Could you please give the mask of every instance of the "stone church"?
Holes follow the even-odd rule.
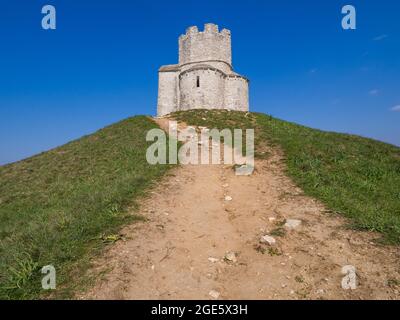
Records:
[[[248,87],[249,79],[233,71],[231,45],[231,32],[226,29],[219,31],[217,24],[205,24],[204,31],[200,32],[196,26],[189,27],[184,34],[179,37],[179,64],[161,66],[159,70],[158,105],[156,109],[159,117],[176,111],[194,109],[226,109],[242,111],[248,111],[249,107]]]

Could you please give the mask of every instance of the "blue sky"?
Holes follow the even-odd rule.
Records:
[[[400,145],[400,111],[390,111],[400,103],[400,1],[390,0],[337,1],[333,0],[318,1],[304,0],[191,1],[79,0],[6,0],[0,1],[0,164],[12,162],[49,149],[135,114],[155,114],[157,94],[157,70],[160,65],[176,63],[178,58],[177,38],[189,26],[213,22],[232,31],[233,64],[236,71],[250,78],[250,109],[316,128],[357,134]],[[41,7],[46,4],[55,5],[57,12],[57,29],[53,31],[41,29]],[[346,4],[355,5],[357,12],[357,29],[344,31],[341,27],[341,8]]]

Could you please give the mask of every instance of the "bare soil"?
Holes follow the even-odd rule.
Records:
[[[131,224],[122,230],[123,240],[111,245],[104,255],[98,258],[90,273],[97,276],[96,285],[78,298],[88,299],[399,299],[400,261],[400,248],[380,245],[378,234],[351,230],[346,219],[328,211],[320,202],[307,196],[285,175],[283,157],[280,150],[269,148],[270,157],[265,160],[256,160],[254,173],[250,176],[237,176],[231,165],[184,165],[172,170],[149,195],[142,203],[140,213],[148,220]],[[343,276],[341,268],[346,265],[353,265],[357,271],[357,290],[344,290],[341,284]],[[297,219],[302,221],[300,226],[290,231],[282,224],[288,219]],[[260,243],[260,237],[267,234],[276,238],[276,244],[272,246]],[[230,261],[224,258],[228,252],[234,253],[237,261]],[[165,129],[168,119],[157,119],[158,123]],[[225,196],[230,196],[233,200],[227,201]]]

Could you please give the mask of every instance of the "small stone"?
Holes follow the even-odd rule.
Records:
[[[202,118],[202,120],[206,121],[206,118]]]
[[[208,258],[208,259],[211,263],[215,263],[219,261],[219,259],[211,257]]]
[[[154,272],[155,269],[155,266],[153,265],[152,264],[151,268]]]
[[[317,289],[317,294],[324,294],[324,290],[323,289],[319,289],[318,291]]]
[[[270,217],[267,219],[271,222],[275,221],[277,219],[274,217]]]
[[[281,284],[283,285],[280,287],[285,288],[288,286],[286,284]]]
[[[209,293],[210,296],[215,299],[218,299],[220,295],[220,293],[214,290],[211,290]]]
[[[272,237],[268,235],[265,235],[261,237],[260,242],[262,243],[266,243],[270,245],[274,245],[276,242],[275,238]]]
[[[233,198],[230,196],[225,196],[225,201],[232,201]]]
[[[298,227],[302,222],[301,220],[293,219],[290,219],[286,220],[286,222],[284,226],[289,229],[294,229]]]
[[[222,187],[224,188],[226,188],[230,185],[227,184],[223,184]]]
[[[294,292],[296,291],[292,290],[290,291],[290,295],[292,295],[296,293]]]
[[[225,260],[229,261],[234,263],[237,262],[236,253],[234,252],[227,252],[225,256]]]

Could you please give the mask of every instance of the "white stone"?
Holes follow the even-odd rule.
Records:
[[[225,196],[225,201],[231,201],[234,199],[230,196]]]
[[[284,226],[289,229],[294,229],[301,225],[302,221],[301,220],[293,219],[287,219],[285,224]]]
[[[219,261],[219,259],[211,257],[208,258],[208,259],[211,263],[215,263]]]
[[[275,238],[272,237],[268,235],[265,235],[261,237],[260,242],[262,243],[266,243],[270,245],[274,245],[276,242]]]
[[[225,259],[229,261],[234,262],[234,263],[237,262],[236,253],[234,252],[227,252],[225,256]]]
[[[210,296],[215,299],[218,299],[220,295],[220,293],[214,290],[211,290],[209,293]]]

